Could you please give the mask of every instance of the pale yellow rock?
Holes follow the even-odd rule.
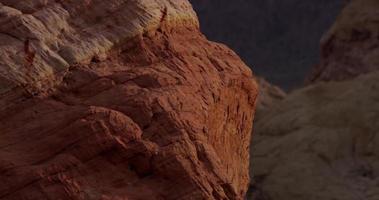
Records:
[[[61,76],[68,70],[69,66],[80,63],[88,63],[94,57],[104,57],[108,51],[124,43],[129,39],[152,29],[158,28],[162,20],[177,25],[198,26],[197,17],[188,1],[168,0],[75,0],[56,1],[50,0],[32,0],[26,1],[0,0],[0,95],[17,86],[31,87],[37,92],[51,89],[54,85],[59,83]],[[25,49],[34,54],[30,63],[26,61],[28,56]]]

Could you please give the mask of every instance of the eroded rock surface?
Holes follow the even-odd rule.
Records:
[[[353,80],[342,82],[319,83],[289,94],[285,99],[273,106],[254,124],[254,134],[252,148],[252,162],[253,182],[251,186],[251,195],[260,200],[355,200],[359,199],[372,200],[379,200],[379,192],[378,188],[379,180],[379,121],[379,73],[373,73]]]
[[[235,54],[225,46],[207,41],[199,31],[197,19],[188,1],[164,0],[120,0],[42,1],[36,0],[24,1],[0,0],[0,53],[0,106],[0,200],[86,199],[243,199],[248,186],[249,145],[257,88],[251,72]]]
[[[324,36],[321,42],[321,59],[320,64],[314,67],[311,75],[307,78],[307,82],[311,82],[337,80],[337,81],[350,79],[362,74],[365,74],[379,69],[379,13],[379,2],[376,0],[352,0],[346,7],[339,16],[331,29]]]

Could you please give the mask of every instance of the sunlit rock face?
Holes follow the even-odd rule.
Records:
[[[307,81],[309,83],[320,81],[341,80],[351,79],[362,74],[365,74],[379,69],[379,21],[378,23],[379,15],[378,11],[379,7],[379,2],[375,0],[355,0],[350,2],[338,17],[335,23],[329,31],[324,36],[321,42],[321,59],[320,64],[315,66]]]
[[[223,45],[210,42],[200,33],[196,16],[188,1],[166,0],[69,0],[65,1],[35,0],[24,1],[0,0],[0,193],[0,199],[8,200],[81,199],[223,199],[243,199],[248,188],[249,176],[249,145],[257,93],[257,85],[250,70],[236,54]]]

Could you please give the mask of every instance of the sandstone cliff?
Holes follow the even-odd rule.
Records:
[[[352,0],[346,7],[338,17],[334,25],[324,36],[321,42],[321,59],[320,64],[314,67],[311,75],[307,78],[307,82],[338,80],[346,80],[369,72],[379,70],[379,14],[379,1],[375,0]]]
[[[249,145],[257,88],[251,72],[235,54],[225,46],[207,41],[199,31],[197,19],[188,1],[164,0],[69,0],[65,1],[41,0],[20,1],[0,0],[0,192],[0,200],[86,199],[242,199],[248,187]]]

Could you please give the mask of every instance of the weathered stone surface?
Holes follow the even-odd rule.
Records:
[[[349,79],[359,75],[378,70],[379,68],[379,20],[378,22],[379,14],[379,1],[375,0],[352,0],[346,7],[339,16],[331,29],[324,36],[321,42],[321,59],[320,64],[314,67],[312,72],[306,82],[326,81],[335,80],[339,81]]]
[[[198,21],[188,1],[164,0],[116,0],[46,1],[34,0],[24,1],[0,0],[0,53],[0,84],[0,200],[85,199],[243,199],[248,186],[249,145],[257,88],[251,72],[235,54],[225,46],[210,42],[199,32]]]
[[[350,81],[340,82],[318,83],[290,94],[283,100],[274,105],[264,113],[254,125],[254,133],[252,149],[252,166],[253,182],[250,189],[255,199],[266,200],[355,200],[359,199],[372,200],[379,200],[379,192],[378,188],[379,180],[379,100],[379,73],[373,73]]]

